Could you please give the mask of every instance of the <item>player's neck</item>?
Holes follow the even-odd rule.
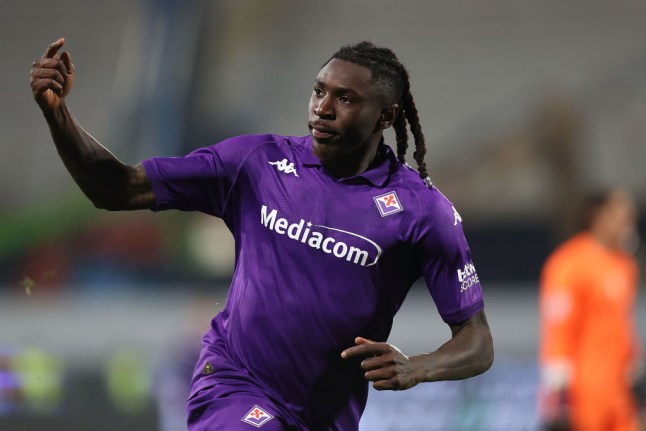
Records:
[[[322,162],[326,170],[335,178],[347,178],[359,175],[366,171],[371,165],[375,161],[379,144],[379,140],[367,146],[359,148],[355,151],[343,154],[339,156]]]
[[[593,238],[604,248],[608,250],[621,250],[621,245],[618,240],[611,235],[603,229],[599,227],[593,227],[589,231]]]

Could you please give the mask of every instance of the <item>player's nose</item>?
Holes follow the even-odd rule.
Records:
[[[327,96],[320,99],[314,104],[313,109],[313,113],[318,117],[322,119],[334,119],[334,105],[330,97]]]

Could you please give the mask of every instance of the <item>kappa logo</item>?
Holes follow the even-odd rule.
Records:
[[[394,190],[385,194],[380,195],[373,198],[382,217],[397,213],[404,210]]]
[[[458,223],[462,223],[462,219],[460,215],[454,206],[452,206],[452,207],[454,214],[454,225],[455,227]]]
[[[243,422],[254,426],[259,428],[274,418],[274,416],[269,413],[265,410],[257,405],[254,405],[249,412],[240,420]]]
[[[275,166],[278,170],[287,174],[293,174],[297,177],[299,176],[298,175],[293,162],[289,162],[286,158],[279,161],[271,162],[267,162],[271,165]]]

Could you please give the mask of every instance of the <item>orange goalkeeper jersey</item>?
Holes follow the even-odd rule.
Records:
[[[634,322],[634,306],[637,290],[637,267],[634,258],[627,254],[605,248],[588,233],[580,233],[564,243],[549,257],[544,267],[541,279],[540,300],[541,335],[540,360],[543,370],[556,367],[566,371],[568,392],[575,429],[590,430],[634,429],[630,425],[620,426],[617,421],[634,421],[634,410],[628,384],[628,372],[637,354],[637,346]]]

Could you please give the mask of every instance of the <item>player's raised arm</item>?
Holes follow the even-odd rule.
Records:
[[[31,85],[33,97],[41,109],[48,124],[54,143],[63,162],[77,184],[96,207],[111,210],[127,210],[153,208],[155,198],[142,165],[130,166],[121,162],[82,128],[66,105],[65,99],[72,89],[75,73],[70,54],[67,52],[57,55],[65,40],[61,38],[49,45],[42,57],[33,63],[31,71]]]

